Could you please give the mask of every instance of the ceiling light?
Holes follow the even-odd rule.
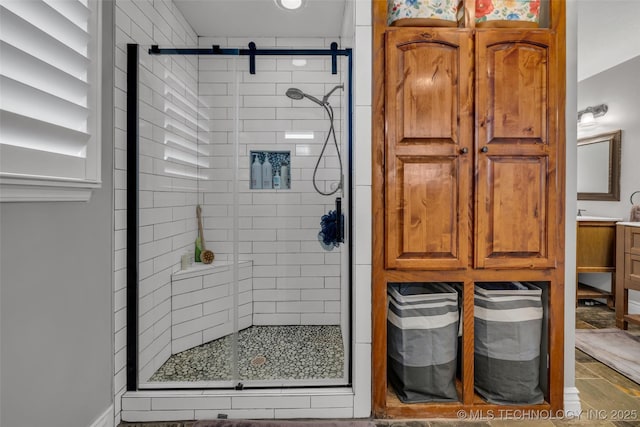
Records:
[[[285,9],[292,10],[299,9],[302,5],[302,0],[276,0],[276,3],[281,7]]]

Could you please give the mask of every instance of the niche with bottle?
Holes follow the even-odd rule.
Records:
[[[258,151],[250,150],[250,189],[291,189],[290,173],[291,169],[291,158],[290,151]]]

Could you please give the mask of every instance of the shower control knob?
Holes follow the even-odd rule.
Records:
[[[461,149],[460,152],[462,154],[466,154],[468,153],[468,149],[469,148],[465,147]]]
[[[489,147],[485,146],[481,148],[481,152],[486,153],[488,152],[488,148]]]

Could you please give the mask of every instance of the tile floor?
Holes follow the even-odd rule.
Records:
[[[343,339],[339,325],[304,325],[300,326],[253,326],[238,332],[238,372],[240,380],[293,380],[316,379],[334,379],[343,377],[344,362]],[[171,356],[151,377],[150,382],[180,381],[216,381],[232,379],[231,353],[232,337],[227,336]]]
[[[495,420],[465,422],[458,420],[375,420],[377,427],[441,427],[461,425],[465,427],[507,427],[511,426],[534,427],[558,427],[583,426],[606,427],[640,427],[640,384],[635,383],[580,351],[576,349],[576,385],[579,390],[583,413],[580,418],[568,419],[538,420]],[[608,328],[615,327],[614,312],[604,305],[586,306],[581,302],[576,314],[576,328]],[[193,422],[174,422],[170,423],[135,424],[123,423],[121,427],[192,427]],[[640,326],[630,326],[629,332],[640,335]],[[611,417],[618,414],[624,416],[626,412],[629,416],[626,420],[618,419],[612,420]]]

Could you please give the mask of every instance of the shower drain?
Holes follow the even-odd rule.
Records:
[[[250,363],[253,366],[261,366],[265,364],[266,363],[266,359],[264,356],[260,355],[258,355],[253,358]]]

